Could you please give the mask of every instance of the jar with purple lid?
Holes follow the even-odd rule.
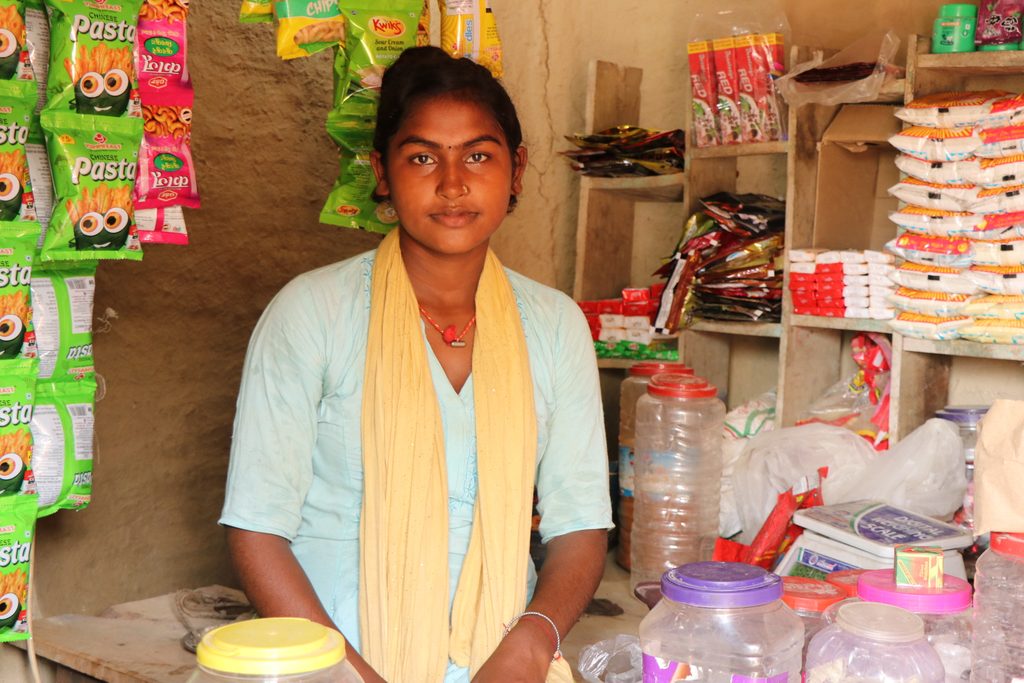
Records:
[[[781,602],[783,586],[779,577],[755,566],[724,562],[696,562],[665,572],[661,584],[663,598],[641,622],[639,632],[643,658],[643,679],[645,683],[657,683],[686,680],[707,683],[799,683],[804,627],[800,618]]]

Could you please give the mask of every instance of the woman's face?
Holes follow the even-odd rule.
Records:
[[[425,100],[414,108],[389,142],[386,164],[375,151],[372,160],[378,180],[377,194],[390,197],[403,229],[415,242],[430,251],[446,255],[466,254],[485,247],[507,214],[510,196],[521,192],[521,177],[526,164],[525,148],[519,148],[514,159],[501,128],[486,109],[471,102],[445,97]]]

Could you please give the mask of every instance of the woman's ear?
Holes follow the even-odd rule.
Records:
[[[522,179],[527,165],[528,159],[527,149],[524,145],[520,145],[516,150],[512,160],[513,162],[511,190],[512,195],[515,196],[522,192]]]
[[[386,177],[384,159],[380,152],[373,150],[370,155],[370,161],[377,183],[376,188],[372,194],[376,197],[385,198],[390,196],[390,191]]]

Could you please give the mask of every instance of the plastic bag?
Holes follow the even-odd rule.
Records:
[[[727,538],[739,532],[742,526],[737,510],[732,478],[735,467],[747,442],[755,435],[775,429],[775,416],[776,392],[772,390],[732,410],[726,415],[723,430],[721,500],[719,518],[719,534]]]
[[[898,36],[892,31],[876,31],[868,33],[827,60],[819,51],[810,61],[794,66],[788,74],[777,80],[777,88],[790,106],[798,106],[806,104],[819,104],[832,105],[876,100],[887,79],[895,78],[899,71],[894,62],[900,43]],[[804,83],[797,79],[813,69],[824,70],[855,65],[873,65],[869,76],[852,81]]]
[[[643,680],[642,667],[642,653],[638,637],[631,635],[622,634],[585,647],[580,652],[577,668],[583,680],[589,683],[639,683]]]

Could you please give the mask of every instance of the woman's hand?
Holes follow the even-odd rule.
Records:
[[[473,683],[543,683],[546,678],[554,650],[554,644],[550,626],[546,623],[523,618],[515,626],[502,640],[498,646],[473,679]]]

